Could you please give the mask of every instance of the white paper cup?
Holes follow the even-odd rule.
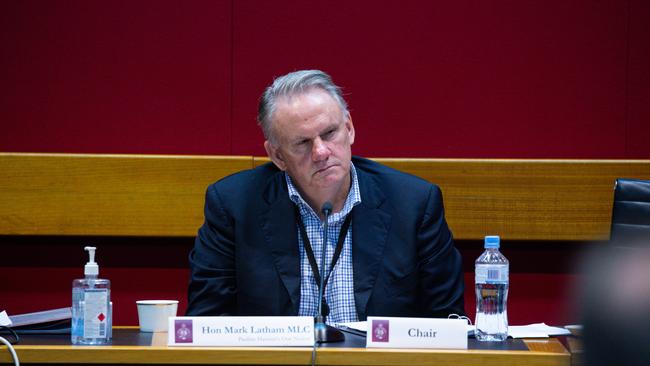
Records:
[[[178,302],[177,300],[141,300],[136,301],[140,328],[140,331],[145,332],[167,332],[168,328],[168,318],[176,316],[177,312]]]

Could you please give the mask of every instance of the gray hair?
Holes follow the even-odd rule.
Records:
[[[272,84],[266,88],[260,99],[258,109],[258,114],[257,119],[266,139],[276,144],[276,142],[272,133],[271,124],[272,118],[276,109],[277,99],[281,97],[292,96],[303,93],[313,88],[318,88],[323,90],[329,94],[338,104],[343,114],[343,118],[347,117],[349,113],[347,104],[342,95],[341,88],[334,84],[330,76],[324,72],[319,70],[302,70],[289,73],[283,76],[276,78]]]

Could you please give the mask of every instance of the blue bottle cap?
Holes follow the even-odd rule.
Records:
[[[485,236],[484,241],[484,248],[499,248],[500,246],[500,237],[498,236]]]

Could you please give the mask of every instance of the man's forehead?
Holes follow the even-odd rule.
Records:
[[[276,99],[276,112],[289,113],[294,113],[298,114],[307,112],[314,109],[322,108],[339,110],[339,106],[335,99],[328,93],[326,91],[319,88],[311,88],[297,93],[281,96]]]
[[[273,117],[273,123],[275,131],[279,138],[282,134],[286,138],[313,137],[312,135],[321,133],[320,129],[326,129],[339,124],[342,122],[340,109],[337,102],[324,91],[321,93],[313,93],[303,94],[277,101],[276,106],[276,110]]]

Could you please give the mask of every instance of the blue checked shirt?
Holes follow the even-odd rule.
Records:
[[[332,272],[326,285],[325,296],[330,312],[326,319],[328,323],[337,323],[358,321],[354,297],[353,269],[352,258],[352,226],[350,226],[344,242],[341,254]],[[316,259],[316,263],[320,266],[323,241],[323,230],[322,223],[319,217],[300,195],[289,176],[285,173],[290,199],[298,205],[301,217]],[[298,233],[301,275],[301,284],[299,316],[316,316],[318,312],[318,287],[311,269],[298,224],[295,225]],[[351,170],[351,188],[343,208],[340,212],[332,214],[329,219],[328,240],[326,251],[326,267],[329,271],[341,228],[346,217],[350,213],[354,206],[361,202],[357,175],[353,164]],[[319,273],[323,276],[323,270],[319,267]]]

